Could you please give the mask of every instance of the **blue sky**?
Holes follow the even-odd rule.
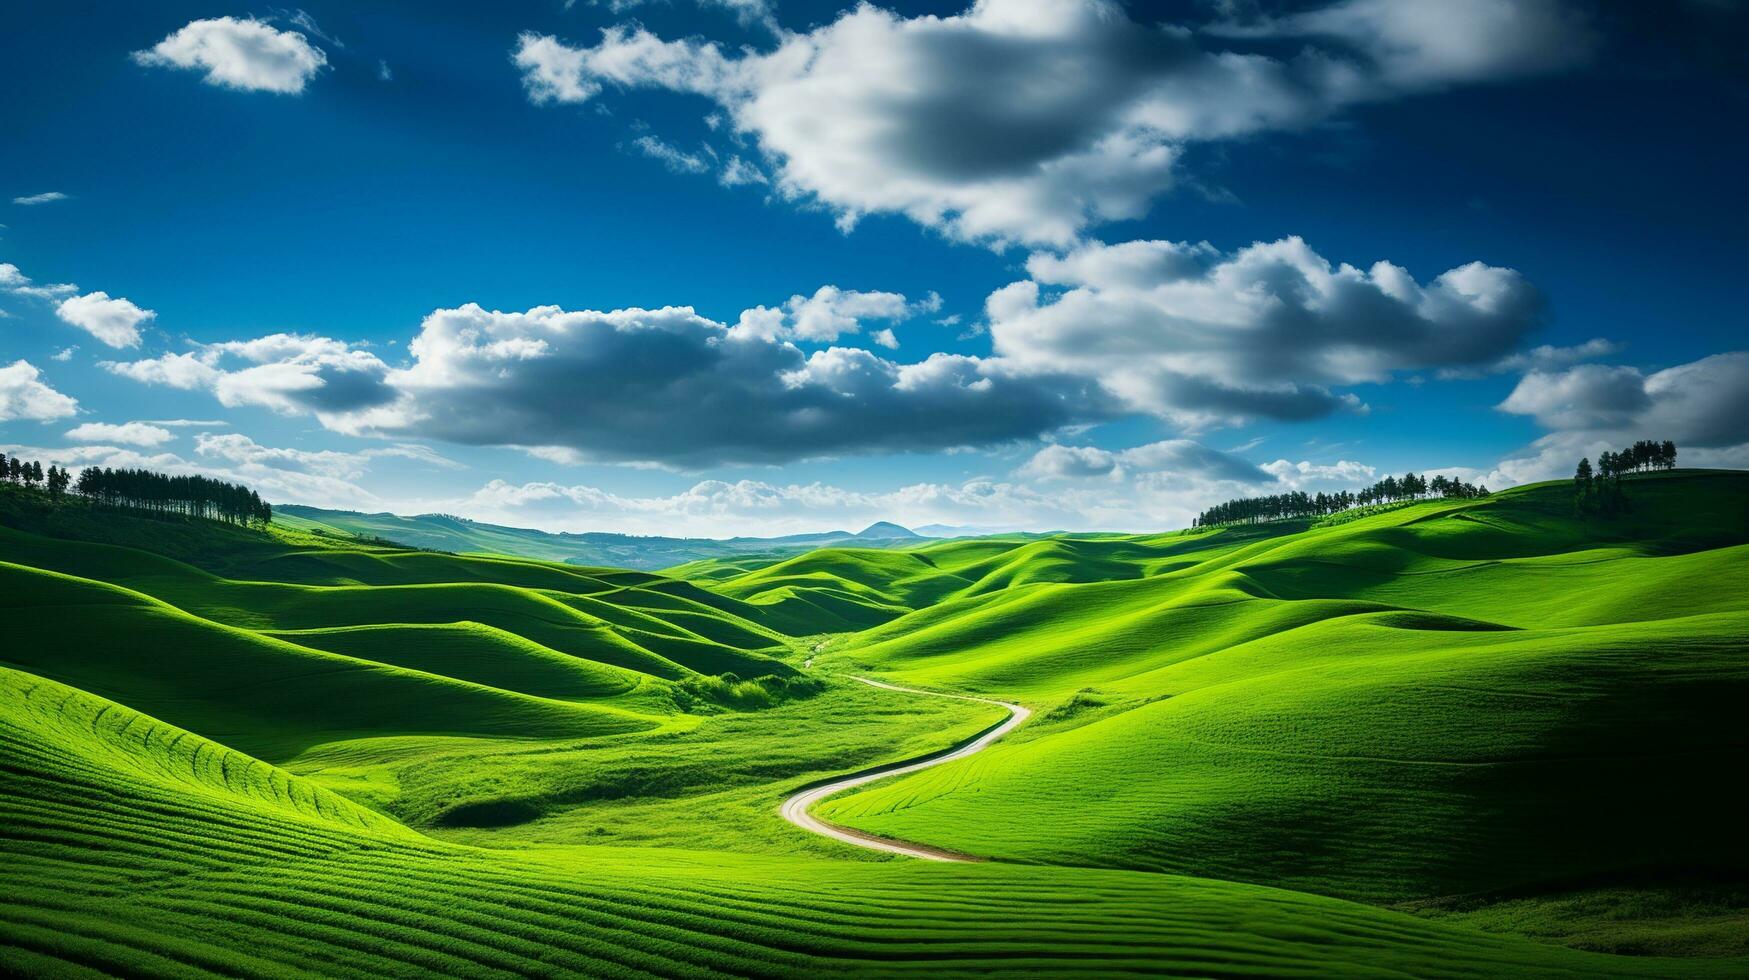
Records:
[[[1207,502],[1240,494],[1350,486],[1386,471],[1445,469],[1499,485],[1564,475],[1580,455],[1636,437],[1676,438],[1691,463],[1749,462],[1749,372],[1738,294],[1745,249],[1743,13],[1735,3],[1595,4],[1560,1],[1113,4],[1100,0],[1015,0],[871,7],[735,0],[602,3],[327,5],[53,4],[15,13],[0,47],[5,143],[0,155],[0,445],[71,465],[138,465],[230,475],[274,500],[403,512],[441,511],[541,527],[724,535],[817,529],[878,519],[997,528],[1177,527]]]

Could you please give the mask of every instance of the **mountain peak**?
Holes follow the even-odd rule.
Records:
[[[856,536],[864,538],[907,538],[920,537],[916,533],[902,526],[886,521],[878,521],[861,530]]]

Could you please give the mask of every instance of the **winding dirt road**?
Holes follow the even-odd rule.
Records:
[[[1010,712],[1009,718],[975,738],[958,746],[910,760],[860,771],[796,793],[785,801],[780,811],[784,819],[806,830],[858,846],[930,860],[965,862],[981,862],[981,858],[948,850],[875,835],[827,823],[811,815],[808,810],[828,796],[886,777],[914,772],[975,754],[1023,723],[1032,712],[1022,705],[971,696],[944,694],[897,686],[855,676],[857,681],[883,689],[921,695],[979,702],[1001,706]]]

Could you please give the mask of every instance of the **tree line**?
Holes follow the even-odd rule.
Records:
[[[15,456],[9,457],[0,452],[0,479],[32,489],[43,488],[53,497],[59,497],[64,494],[71,480],[67,471],[52,464],[45,472],[39,461],[27,461]]]
[[[1410,472],[1401,477],[1389,476],[1362,490],[1309,494],[1302,491],[1233,499],[1213,506],[1202,512],[1192,524],[1196,527],[1265,522],[1290,518],[1326,516],[1362,506],[1435,498],[1475,498],[1489,496],[1488,488],[1441,475],[1429,478]]]
[[[1673,441],[1640,440],[1620,452],[1605,451],[1599,454],[1597,464],[1594,468],[1589,458],[1582,458],[1577,465],[1574,478],[1575,506],[1580,513],[1598,512],[1608,514],[1618,512],[1626,508],[1626,498],[1620,482],[1623,475],[1654,470],[1673,470],[1676,464],[1677,448]]]
[[[44,489],[53,498],[63,498],[69,489],[91,504],[141,511],[154,515],[180,515],[244,525],[269,523],[272,508],[248,487],[198,475],[173,476],[142,469],[88,467],[80,471],[76,481],[66,469],[52,465],[45,471],[38,461],[28,461],[0,453],[0,473],[7,481],[32,489]]]

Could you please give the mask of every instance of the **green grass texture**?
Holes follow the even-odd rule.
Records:
[[[1749,970],[1749,841],[1741,832],[1749,751],[1749,474],[1680,471],[1627,480],[1628,513],[1579,518],[1564,484],[1525,487],[1480,500],[1423,502],[1335,522],[1291,521],[1190,534],[1014,536],[705,560],[660,573],[406,550],[276,524],[265,531],[133,517],[0,486],[0,965],[27,974],[202,976],[1029,974],[1288,976],[1740,976]],[[815,810],[831,822],[989,859],[950,866],[856,849],[780,821],[781,800],[833,775],[931,753],[971,738],[1003,717],[996,706],[875,689],[849,677],[1025,702],[1034,718],[981,754],[830,798]]]

